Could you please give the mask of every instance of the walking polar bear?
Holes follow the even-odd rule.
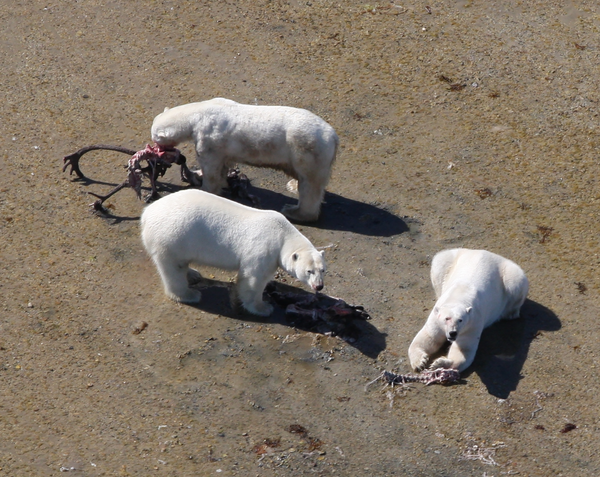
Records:
[[[254,209],[200,190],[188,189],[171,194],[146,207],[141,217],[141,236],[145,248],[155,264],[162,279],[166,294],[173,300],[188,303],[200,302],[201,295],[199,291],[189,287],[188,282],[201,279],[200,273],[188,267],[191,263],[228,270],[238,270],[238,274],[234,301],[239,300],[247,312],[266,317],[272,313],[274,307],[261,299],[264,289],[275,273],[278,266],[316,291],[323,289],[323,276],[326,267],[322,252],[318,250],[279,212]]]
[[[440,357],[431,364],[430,368],[452,368],[462,371],[470,366],[474,359],[483,329],[502,318],[507,319],[517,318],[528,293],[529,286],[528,281],[522,269],[512,261],[485,250],[453,249],[440,252],[432,259],[431,278],[437,301],[424,326],[415,337],[409,348],[409,357],[412,368],[417,371],[424,370],[431,356],[437,353],[447,341],[451,342],[447,357]]]
[[[302,222],[317,221],[321,205],[336,155],[339,139],[334,129],[321,118],[304,109],[279,106],[258,106],[241,104],[224,98],[215,99],[168,108],[154,119],[151,131],[153,141],[162,146],[175,146],[180,143],[190,141],[195,143],[198,164],[202,170],[202,190],[220,195],[222,188],[227,186],[226,177],[228,168],[238,163],[278,169],[297,180],[299,200],[297,205],[286,205],[282,211],[290,219]]]

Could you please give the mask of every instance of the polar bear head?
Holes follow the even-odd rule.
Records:
[[[456,340],[462,329],[464,329],[470,318],[472,307],[461,305],[455,305],[453,306],[447,306],[435,307],[435,312],[444,330],[447,340],[452,342]]]
[[[186,110],[183,107],[167,108],[163,112],[155,117],[151,129],[151,136],[153,141],[162,146],[171,147],[192,139],[192,130]]]
[[[295,251],[291,256],[291,269],[287,271],[296,278],[309,286],[316,291],[322,290],[323,286],[323,276],[326,270],[326,263],[322,252],[315,249],[306,249]]]

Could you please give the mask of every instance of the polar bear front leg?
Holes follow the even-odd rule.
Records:
[[[189,288],[188,281],[188,276],[194,276],[193,270],[189,268],[188,263],[178,263],[165,257],[158,258],[153,257],[163,283],[165,292],[169,297],[175,301],[186,303],[198,303],[201,298],[201,293],[197,290]],[[196,272],[197,276],[200,273]]]
[[[443,329],[436,333],[432,333],[426,324],[415,337],[410,346],[408,351],[410,363],[413,370],[419,372],[426,368],[426,367],[431,355],[436,353],[443,345],[446,340]]]
[[[198,162],[201,166],[202,170],[202,190],[218,195],[222,195],[222,189],[227,187],[227,175],[228,169],[223,162],[218,156],[207,154],[201,155],[203,156],[198,155]]]
[[[435,360],[430,367],[430,369],[444,368],[449,369],[456,369],[461,372],[470,366],[474,360],[479,340],[477,340],[474,344],[467,340],[457,341],[450,346],[447,357],[441,357]]]
[[[255,276],[249,271],[240,269],[237,280],[236,291],[237,298],[241,303],[244,309],[253,314],[260,316],[270,316],[273,311],[273,306],[262,299],[263,292],[271,276],[264,277],[263,275]]]

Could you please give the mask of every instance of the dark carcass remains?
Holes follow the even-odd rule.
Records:
[[[277,291],[272,283],[267,286],[265,291],[268,297],[278,305],[285,308],[286,317],[293,325],[305,330],[333,336],[339,336],[344,339],[352,341],[358,337],[359,330],[355,322],[369,320],[370,316],[362,306],[348,304],[344,300],[319,293],[313,294],[303,294]]]

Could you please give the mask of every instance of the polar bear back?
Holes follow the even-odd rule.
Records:
[[[259,165],[263,161],[272,165],[285,164],[299,154],[334,159],[338,140],[335,130],[323,119],[309,111],[304,109],[282,106],[262,106],[241,104],[224,98],[217,98],[206,101],[186,104],[169,109],[155,117],[151,131],[152,139],[159,144],[166,146],[174,145],[188,141],[195,141],[198,154],[219,150],[220,155],[234,157],[243,162],[244,157],[252,158],[251,164]]]
[[[223,269],[236,270],[240,268],[242,260],[257,260],[277,262],[285,240],[297,244],[299,249],[309,241],[289,223],[282,214],[274,211],[257,210],[200,190],[184,190],[167,196],[146,207],[141,217],[142,239],[146,248],[151,256],[158,254],[175,254],[178,262],[194,262]]]

